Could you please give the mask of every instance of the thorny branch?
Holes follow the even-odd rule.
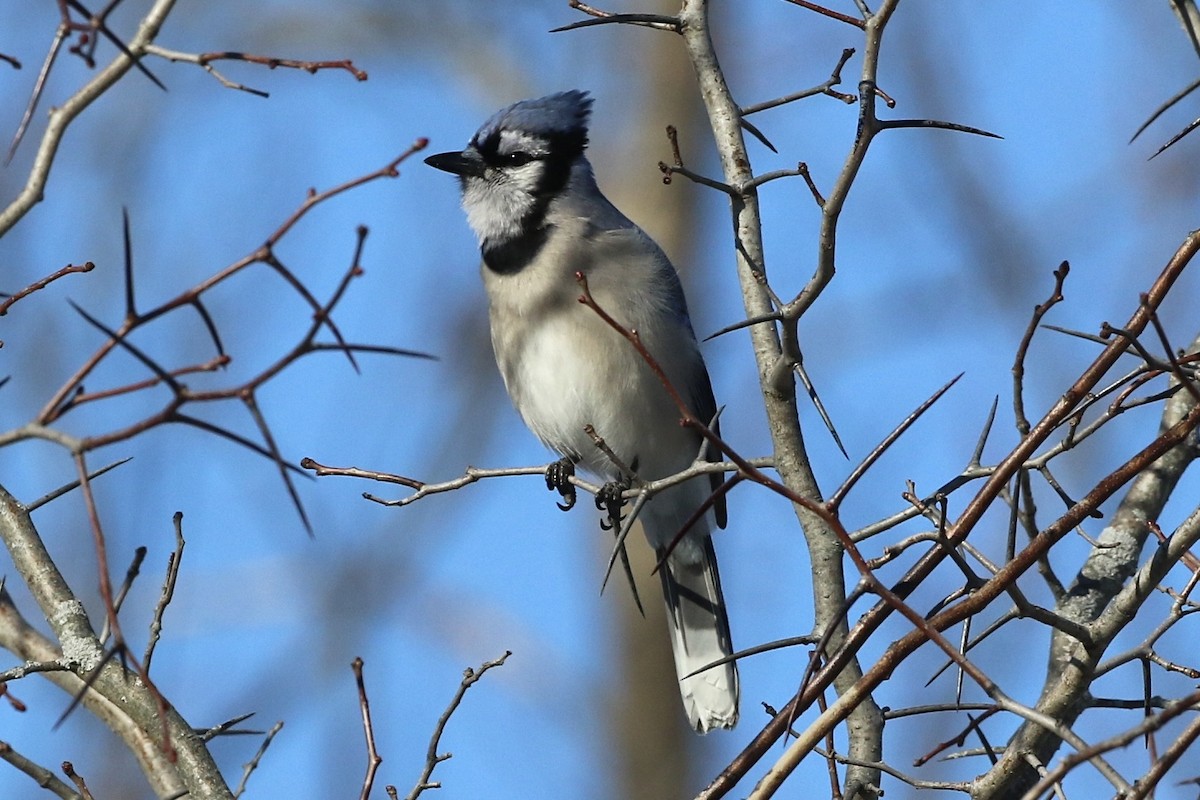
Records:
[[[0,447],[34,438],[55,442],[77,455],[141,435],[160,425],[175,423],[201,428],[270,459],[274,462],[304,524],[309,524],[290,475],[299,471],[282,457],[266,419],[256,403],[256,391],[304,356],[332,349],[342,352],[356,368],[354,354],[360,351],[429,358],[426,354],[402,348],[364,345],[346,341],[331,314],[352,280],[363,273],[359,262],[367,231],[360,227],[351,263],[329,300],[320,303],[297,276],[276,256],[274,247],[300,219],[319,204],[370,181],[397,176],[399,164],[426,145],[422,139],[380,169],[321,192],[312,190],[299,207],[267,239],[265,245],[173,298],[148,310],[139,310],[134,303],[134,271],[128,232],[125,271],[127,306],[124,321],[113,329],[78,308],[80,315],[105,335],[105,341],[56,391],[31,423],[0,434]],[[297,343],[259,373],[235,385],[202,391],[191,389],[177,379],[187,374],[216,368],[229,361],[204,304],[204,294],[257,263],[279,273],[314,313],[311,324]],[[187,308],[198,310],[217,353],[209,363],[168,370],[129,341],[132,334],[167,315]],[[166,389],[168,397],[159,410],[116,430],[79,437],[62,432],[56,424],[84,403],[124,397],[151,389]],[[82,392],[83,381],[117,350],[126,351],[140,361],[154,377],[131,384],[88,393]],[[234,401],[244,405],[263,438],[259,444],[229,430],[185,412],[189,405]],[[332,345],[316,339],[324,329],[331,333],[335,341]]]
[[[1008,562],[993,568],[991,578],[972,586],[972,592],[925,620],[909,616],[918,631],[895,644],[889,655],[821,718],[843,716],[868,698],[864,695],[904,659],[915,641],[933,639],[986,689],[990,680],[939,638],[946,625],[971,617],[1004,591],[1012,594],[1022,615],[1103,647],[1073,619],[1029,604],[1016,590],[1015,579],[1034,561],[1045,567],[1048,548],[1085,518],[1098,513],[1097,506],[1174,447],[1192,438],[1199,418],[1194,409],[1175,422],[1165,423],[1162,434],[1077,501],[1055,480],[1048,461],[1068,452],[1129,409],[1170,399],[1179,387],[1142,396],[1135,394],[1157,376],[1173,375],[1187,393],[1194,392],[1195,371],[1190,357],[1177,360],[1164,339],[1165,359],[1152,357],[1138,339],[1147,323],[1161,330],[1156,310],[1195,251],[1195,237],[1189,237],[1142,301],[1129,326],[1106,333],[1105,350],[1036,426],[1025,421],[1021,396],[1023,377],[1014,367],[1016,414],[1022,439],[1006,458],[990,468],[980,462],[991,421],[965,471],[934,494],[930,501],[943,503],[938,532],[911,542],[929,541],[933,546],[892,589],[877,589],[870,567],[860,563],[863,578],[883,599],[826,661],[821,670],[701,797],[721,797],[805,706],[820,698],[820,693],[892,609],[911,615],[901,599],[924,581],[935,565],[961,545],[982,515],[998,498],[1012,503],[1013,521],[1025,525],[1032,539],[1019,552],[1013,539]],[[771,303],[747,304],[747,321],[725,330],[747,327],[757,332],[776,322],[782,338],[772,379],[763,381],[769,402],[772,389],[787,395],[791,364],[800,362],[796,323],[832,278],[838,217],[873,137],[886,130],[912,127],[935,128],[991,136],[987,131],[955,123],[915,119],[879,120],[874,113],[875,97],[895,105],[878,87],[876,75],[881,34],[897,3],[885,1],[874,14],[859,2],[867,43],[859,92],[859,134],[834,189],[823,196],[804,170],[782,170],[753,177],[726,167],[724,180],[709,178],[684,167],[673,138],[674,165],[660,164],[665,177],[679,174],[730,197],[737,217],[736,235],[740,265],[747,264],[753,280],[744,284],[749,298],[756,290]],[[766,282],[759,256],[753,190],[766,181],[802,173],[823,212],[818,268],[806,288],[791,301],[781,301]],[[728,96],[717,63],[700,36],[706,21],[704,2],[685,3],[677,32],[684,33],[705,93],[711,86],[714,96]],[[1067,506],[1067,514],[1040,533],[1034,523],[1029,473],[1035,469]],[[749,165],[739,138],[724,125],[741,123],[738,114],[728,114],[714,102],[709,109],[723,162]],[[1038,708],[1021,707],[1004,700],[998,705],[1078,748],[1085,746],[1068,725],[1057,721]],[[957,521],[948,519],[944,497],[977,480],[984,482]],[[919,513],[932,514],[932,506],[912,494],[912,509],[868,526],[856,540],[890,528]],[[1129,352],[1142,357],[1142,366],[1101,390],[1095,387],[1116,360]],[[1064,262],[1052,302],[1040,306],[1018,351],[1017,364],[1020,368],[1039,319],[1059,300],[1067,268]],[[1098,757],[1091,761],[1121,791],[1129,784]],[[759,787],[754,796],[768,797],[791,769],[787,767]],[[822,509],[804,494],[785,493],[794,502],[819,515]],[[847,758],[845,762],[887,772],[884,762]],[[1106,396],[1114,399],[1088,422],[1084,415]],[[803,735],[813,740],[833,729],[823,722]],[[653,363],[632,332],[623,332],[649,363]],[[842,536],[845,551],[859,564],[850,536]],[[834,82],[796,94],[795,99],[825,91]],[[770,340],[756,340],[756,353],[772,352]],[[789,98],[742,109],[741,114],[786,102]],[[1037,453],[1052,435],[1065,433],[1062,440]],[[1021,475],[1020,490],[1008,494],[1013,475]],[[776,468],[787,470],[787,460],[780,458],[777,439]],[[679,407],[686,424],[704,426]],[[829,16],[828,10],[807,2],[798,4]],[[713,441],[736,464],[736,456],[723,444]],[[584,11],[598,17],[615,16],[589,8]],[[878,455],[873,453],[859,469],[865,470]],[[1049,583],[1058,584],[1051,571],[1043,572]],[[840,530],[837,519],[828,519],[830,527]],[[783,428],[772,418],[772,432]],[[754,220],[743,226],[742,213]],[[697,45],[685,34],[697,33]],[[834,70],[835,79],[848,56]]]
[[[1036,723],[1079,748],[1083,746],[1068,728],[1042,713],[1011,701],[984,672],[969,662],[942,637],[939,624],[951,612],[944,612],[928,622],[905,604],[902,596],[880,583],[836,517],[830,503],[820,507],[749,466],[701,420],[694,416],[657,361],[641,342],[637,332],[624,328],[593,300],[583,274],[576,274],[584,292],[580,300],[595,312],[612,328],[626,338],[656,375],[674,401],[685,424],[697,428],[710,443],[731,458],[745,477],[769,488],[821,516],[835,531],[873,593],[880,595],[888,609],[901,611],[917,628],[921,638],[906,637],[911,641],[933,640],[1003,708]],[[1077,518],[1081,516],[1193,431],[1200,422],[1200,406],[1127,465],[1121,478],[1114,476],[1107,481],[1108,491],[1101,487],[1073,509]],[[785,756],[759,785],[752,798],[770,797],[799,761],[831,728],[828,723],[811,727],[797,739]],[[1005,579],[1004,572],[1030,562],[1032,547],[981,586],[970,602],[961,603],[950,610],[957,613],[970,605],[978,606],[1011,586],[1011,578]],[[863,698],[863,693],[878,683],[878,665],[855,687],[857,691],[845,693],[822,715],[822,719],[840,719],[839,714],[848,714]],[[1098,757],[1091,759],[1120,791],[1128,787],[1120,777]],[[807,685],[823,687],[818,678]],[[959,613],[954,622],[970,616]],[[892,661],[885,657],[879,664]]]
[[[1169,451],[1193,441],[1200,418],[1194,406],[1080,498],[1069,484],[1059,485],[1048,465],[1132,408],[1195,395],[1195,356],[1176,356],[1162,332],[1157,308],[1196,249],[1189,238],[1124,328],[1105,328],[1104,351],[1036,425],[1026,419],[1023,396],[1025,356],[1041,319],[1062,296],[1065,261],[1051,301],[1038,308],[1018,349],[1014,370],[1014,417],[1020,440],[999,463],[982,463],[990,419],[966,468],[931,494],[908,491],[909,509],[850,532],[837,514],[856,482],[949,386],[921,406],[857,466],[827,502],[805,478],[806,454],[777,440],[772,458],[744,459],[677,398],[681,417],[730,459],[720,464],[699,463],[681,474],[625,493],[631,501],[703,472],[726,471],[775,491],[806,513],[805,527],[821,524],[859,569],[860,582],[850,597],[876,594],[880,601],[845,635],[833,635],[849,605],[824,622],[812,674],[751,744],[701,797],[724,794],[815,701],[822,712],[774,765],[753,796],[769,797],[817,742],[832,743],[833,727],[870,701],[870,694],[923,642],[931,640],[993,700],[956,741],[975,734],[996,765],[1004,751],[988,742],[983,727],[1002,712],[1015,715],[1044,735],[1070,743],[1076,751],[1055,765],[1041,752],[1016,755],[1041,771],[1041,783],[1028,790],[1031,798],[1081,764],[1090,762],[1121,792],[1148,793],[1200,733],[1198,725],[1190,724],[1135,786],[1124,779],[1101,756],[1195,707],[1194,696],[1175,703],[1154,701],[1164,711],[1106,741],[1088,744],[1061,716],[1013,701],[966,653],[989,632],[954,647],[942,634],[949,626],[972,619],[1004,593],[1016,604],[1008,619],[1033,619],[1076,641],[1085,660],[1097,658],[1121,626],[1120,614],[1131,614],[1164,578],[1170,565],[1186,561],[1197,531],[1186,523],[1160,541],[1154,556],[1100,618],[1087,624],[1028,603],[1015,583],[1034,564],[1048,568],[1049,549],[1137,476],[1146,475]],[[867,40],[857,97],[832,91],[854,51],[847,49],[826,84],[738,110],[696,23],[707,13],[703,1],[685,2],[680,17],[609,13],[574,0],[571,5],[593,18],[561,29],[618,23],[645,26],[685,36],[717,131],[725,173],[720,181],[684,168],[676,147],[675,165],[662,168],[724,193],[734,206],[739,272],[745,279],[747,319],[728,329],[751,328],[774,432],[787,432],[794,406],[794,375],[800,363],[799,320],[834,276],[838,218],[873,137],[890,128],[930,127],[991,136],[973,127],[932,120],[878,120],[875,100],[893,105],[876,83],[880,39],[897,2],[885,0],[874,14],[861,1],[859,20],[805,0],[790,2],[863,30]],[[111,328],[80,309],[80,314],[106,336],[105,345],[56,395],[34,423],[0,436],[0,445],[36,437],[57,443],[75,455],[89,511],[95,511],[84,453],[171,421],[197,426],[273,459],[302,516],[297,493],[254,392],[302,355],[333,348],[351,360],[360,352],[416,353],[346,342],[330,315],[359,268],[366,231],[361,229],[350,266],[329,300],[319,301],[276,254],[273,246],[311,206],[357,183],[353,182],[310,198],[259,250],[178,298],[147,312],[134,307],[131,257],[126,260],[127,307],[124,322]],[[181,377],[222,367],[228,360],[202,296],[207,290],[254,263],[280,274],[313,312],[313,323],[298,345],[255,379],[209,393],[188,390]],[[805,166],[753,175],[738,130],[766,139],[744,121],[745,115],[819,93],[859,103],[859,135],[828,197],[819,191]],[[757,189],[769,181],[802,175],[823,213],[816,269],[803,290],[789,301],[770,287],[757,235]],[[129,340],[131,332],[182,306],[196,310],[217,352],[207,363],[165,368]],[[153,390],[171,394],[163,411],[117,431],[80,438],[63,432],[57,423],[81,405]],[[350,467],[328,467],[306,458],[300,466],[321,475],[344,475],[402,485],[413,494],[386,504],[403,505],[489,477],[544,473],[545,468],[467,469],[463,476],[440,484]],[[824,693],[893,610],[904,615],[914,630],[894,642],[868,672],[826,706]],[[196,63],[230,87],[260,93],[222,77],[210,63],[223,58],[307,69],[339,68],[358,75],[350,62],[290,62],[229,53],[181,54],[147,42],[115,45],[136,68],[143,53]],[[1196,668],[1171,662],[1155,653],[1155,641],[1195,609],[1188,598],[1197,580],[1194,574],[1167,619],[1138,647],[1090,668],[1093,677],[1134,661],[1192,675]],[[846,794],[867,797],[881,789],[860,776],[888,774],[922,788],[970,790],[971,785],[921,781],[877,759],[835,753],[825,752],[836,795],[838,763],[858,770],[859,779]],[[180,412],[185,404],[230,399],[242,401],[262,440],[252,441]],[[996,501],[1010,505],[1010,550],[999,564],[990,563],[966,538]],[[136,383],[84,393],[81,381],[114,350],[121,349],[140,362],[152,376]],[[948,556],[964,584],[924,616],[906,604],[908,595]],[[885,547],[886,559],[868,559],[859,549],[863,540],[919,515],[932,519],[936,528]],[[433,734],[424,773],[409,797],[439,785],[431,780],[443,728],[469,686],[506,656],[468,673]],[[117,620],[124,591],[109,586],[103,535],[96,517],[92,526],[101,568],[101,591],[118,648],[124,647]],[[1063,501],[1067,509],[1046,527],[1038,527],[1031,477],[1035,470]],[[69,49],[89,61],[99,39],[113,40],[105,19],[118,0],[89,18],[91,38]],[[904,577],[886,584],[875,571],[899,554],[927,546]],[[357,672],[370,764],[361,794],[369,795],[378,761],[359,664]],[[63,21],[45,68],[68,35],[81,29],[68,13],[83,6],[63,0]],[[1139,366],[1105,386],[1101,383],[1118,357],[1139,357]],[[976,492],[956,519],[946,499],[974,483]],[[26,665],[25,672],[58,673],[67,665],[56,656]],[[1147,324],[1156,327],[1164,357],[1155,357],[1141,337]],[[1140,394],[1149,382],[1168,374],[1179,383],[1170,391]],[[634,332],[621,331],[660,375],[669,393],[674,391]],[[61,271],[0,304],[0,315],[18,300],[68,272]],[[277,725],[246,770],[242,787],[274,735]],[[583,284],[583,301],[621,330],[594,302]],[[1063,597],[1062,583],[1047,570],[1045,580]],[[142,660],[141,671],[147,681],[153,643]],[[731,110],[732,127],[722,128],[716,117]],[[928,711],[959,711],[970,704],[954,703]],[[154,617],[157,625],[170,592],[164,584],[163,600]],[[967,557],[985,564],[982,576],[976,574]],[[108,652],[99,667],[118,669]],[[173,583],[182,536],[167,581]],[[573,478],[572,483],[590,492],[598,488]],[[763,473],[767,467],[778,469],[781,481]],[[80,790],[87,793],[82,778],[70,772]],[[326,330],[334,342],[315,341]],[[157,713],[166,725],[161,696]],[[1106,542],[1087,538],[1099,550]],[[787,645],[813,640],[798,636]]]
[[[201,736],[187,724],[150,679],[149,669],[179,574],[183,545],[180,515],[175,518],[176,545],[155,607],[146,652],[135,658],[121,629],[121,606],[139,572],[145,549],[140,547],[121,584],[112,580],[109,549],[91,482],[113,466],[90,470],[86,456],[100,447],[136,437],[171,421],[203,429],[265,456],[277,464],[303,518],[289,473],[299,471],[285,462],[254,393],[306,354],[337,350],[357,369],[355,355],[363,352],[425,356],[402,348],[347,341],[333,319],[333,310],[359,275],[366,228],[359,229],[349,267],[328,299],[320,300],[274,249],[295,224],[316,206],[370,181],[398,176],[400,163],[426,144],[422,139],[380,169],[320,192],[314,190],[255,251],[167,301],[146,309],[136,304],[132,233],[125,215],[124,317],[112,326],[76,306],[81,317],[104,336],[103,342],[53,394],[29,423],[0,433],[0,448],[37,438],[63,447],[74,460],[78,479],[25,506],[0,485],[0,535],[19,574],[50,625],[55,641],[46,638],[22,618],[0,583],[0,644],[25,662],[0,674],[0,681],[14,681],[38,673],[72,695],[66,713],[81,704],[112,729],[134,755],[156,797],[233,797],[207,750],[208,735]],[[0,235],[9,230],[42,197],[61,140],[74,119],[133,68],[160,86],[161,82],[143,65],[143,56],[157,49],[153,42],[174,1],[156,0],[145,13],[133,36],[123,40],[109,25],[121,0],[110,0],[94,13],[77,0],[58,0],[60,20],[11,147],[15,150],[31,120],[58,57],[64,49],[94,68],[99,45],[113,46],[118,54],[75,94],[53,107],[23,190],[0,213]],[[241,383],[205,391],[193,391],[182,382],[187,376],[222,369],[231,359],[204,298],[211,290],[257,264],[280,276],[311,311],[312,321],[297,343],[262,371]],[[30,511],[79,488],[89,520],[104,612],[104,632],[98,635],[73,590],[54,563],[30,517]],[[215,353],[206,363],[166,366],[135,343],[132,335],[181,310],[193,310]],[[125,400],[152,391],[167,395],[162,408],[111,431],[78,433],[65,427],[65,419],[85,405]],[[253,441],[217,424],[184,413],[189,406],[226,400],[242,402],[256,425],[262,442]],[[119,350],[143,366],[150,376],[123,385],[86,391],[82,384]],[[83,775],[63,764],[75,788],[25,762],[7,745],[1,747],[7,760],[61,797],[91,797]],[[275,67],[346,70],[362,81],[367,76],[350,62],[306,62],[232,53],[209,53],[196,56],[196,64],[235,59]],[[67,266],[3,298],[0,315],[62,277],[95,269],[92,262]],[[274,727],[244,771],[239,794],[280,726]],[[5,683],[0,691],[18,705]]]
[[[124,42],[108,29],[105,16],[117,6],[111,1],[103,14],[95,18],[74,0],[59,0],[60,13],[62,17],[26,111],[9,151],[9,160],[19,143],[35,108],[58,52],[70,32],[89,32],[71,52],[79,54],[90,67],[96,46],[101,35],[115,45],[119,51],[113,60],[72,96],[52,110],[24,187],[18,195],[0,214],[0,236],[4,235],[44,196],[46,184],[59,146],[68,127],[91,103],[106,92],[132,68],[136,67],[158,84],[139,60],[144,48],[156,38],[162,25],[174,7],[175,0],[157,0],[141,20],[136,33],[128,42]],[[75,22],[70,16],[72,10],[81,13],[88,21],[83,23]]]
[[[78,35],[77,43],[67,47],[70,53],[79,57],[90,69],[94,69],[96,49],[102,39],[117,48],[118,56],[90,82],[61,105],[51,110],[48,124],[24,190],[8,209],[0,213],[0,236],[13,226],[41,197],[60,142],[68,126],[92,101],[111,88],[132,66],[161,89],[167,88],[143,63],[142,56],[152,54],[169,60],[196,63],[227,87],[266,97],[266,92],[229,81],[212,66],[212,61],[234,60],[266,66],[271,70],[280,67],[304,70],[311,74],[324,70],[346,70],[359,81],[367,80],[367,73],[356,67],[350,59],[310,61],[225,51],[190,54],[167,49],[154,43],[161,26],[173,8],[175,0],[158,0],[142,20],[135,36],[127,42],[111,30],[107,20],[123,0],[110,0],[98,14],[93,14],[79,0],[57,0],[60,20],[5,158],[6,164],[11,162],[31,123],[59,54],[71,35]],[[15,59],[0,54],[0,58],[19,67]]]

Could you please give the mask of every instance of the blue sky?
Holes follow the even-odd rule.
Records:
[[[254,709],[258,726],[287,721],[250,785],[250,796],[353,797],[365,765],[350,660],[363,656],[384,765],[379,779],[407,790],[418,775],[428,734],[465,668],[513,650],[514,656],[471,691],[442,742],[456,756],[437,769],[445,797],[581,797],[611,797],[614,784],[593,728],[622,679],[610,668],[617,590],[597,596],[608,545],[586,507],[562,516],[536,478],[491,481],[395,510],[364,501],[360,492],[401,493],[343,478],[299,482],[317,536],[307,538],[273,469],[250,453],[176,426],[93,454],[92,465],[133,455],[134,461],[96,484],[112,561],[118,575],[137,544],[151,553],[124,613],[125,631],[141,636],[172,541],[171,514],[182,509],[189,548],[154,670],[189,721],[205,726]],[[1195,222],[1196,138],[1149,162],[1147,156],[1198,113],[1188,100],[1131,146],[1127,140],[1157,105],[1195,78],[1197,59],[1165,4],[901,4],[885,40],[880,85],[900,103],[888,116],[945,118],[1002,134],[1000,141],[933,131],[890,131],[874,145],[843,217],[837,278],[801,325],[806,363],[852,457],[845,462],[807,404],[800,411],[817,474],[827,493],[909,411],[959,371],[966,377],[852,493],[842,513],[852,528],[901,509],[905,479],[935,489],[965,465],[994,395],[1001,395],[1001,421],[985,457],[997,458],[1016,437],[1008,419],[1011,356],[1033,306],[1049,295],[1052,269],[1068,258],[1074,269],[1052,323],[1088,330],[1127,319],[1142,291]],[[591,155],[602,187],[617,199],[643,193],[659,204],[700,201],[694,263],[683,264],[695,327],[702,336],[742,317],[723,197],[680,180],[664,187],[655,166],[669,151],[633,152],[625,144],[644,78],[627,68],[651,47],[679,48],[674,37],[634,29],[546,33],[576,18],[565,3],[450,5],[278,2],[254,8],[180,5],[158,42],[176,50],[237,50],[299,58],[352,58],[370,80],[223,64],[226,75],[271,93],[267,100],[226,89],[193,65],[149,61],[168,93],[132,73],[68,132],[43,202],[0,244],[0,289],[13,290],[69,262],[96,261],[94,274],[70,277],[0,319],[3,430],[23,424],[101,337],[65,305],[68,297],[111,325],[121,318],[121,208],[130,210],[140,304],[159,303],[257,247],[313,187],[326,188],[384,165],[420,136],[437,152],[459,147],[494,109],[520,98],[580,87],[596,96]],[[429,351],[439,362],[362,356],[359,376],[332,353],[301,361],[258,397],[286,455],[441,480],[476,466],[537,465],[550,459],[509,406],[491,359],[475,244],[458,207],[456,183],[412,159],[397,180],[378,181],[320,207],[283,240],[278,253],[322,297],[335,287],[353,252],[355,226],[369,227],[363,269],[336,317],[348,339]],[[789,507],[767,493],[743,486],[730,499],[730,525],[717,544],[739,646],[809,632],[806,555]],[[722,13],[718,41],[736,97],[746,104],[822,82],[844,47],[862,47],[855,31],[783,3],[759,2]],[[196,387],[229,385],[271,363],[307,325],[306,311],[261,267],[214,293],[210,304],[236,360],[225,374],[188,379]],[[29,679],[11,687],[34,711],[1,714],[0,737],[45,765],[68,759],[119,797],[121,763],[82,713],[50,731],[64,698]],[[808,162],[819,185],[830,185],[852,140],[856,108],[819,96],[755,118],[781,152],[751,149],[758,172]],[[816,255],[816,208],[798,179],[762,189],[772,286],[788,297],[807,281]],[[705,344],[726,437],[748,456],[769,451],[745,332]],[[783,650],[743,665],[743,726],[703,741],[697,789],[754,734],[759,701],[782,704],[795,688],[807,654]],[[0,67],[1,131],[14,129],[55,21],[53,5],[11,11],[0,48],[26,63],[20,72]],[[96,609],[94,564],[78,496],[39,510],[36,522],[83,598]],[[1033,348],[1028,388],[1033,413],[1048,407],[1094,351],[1090,344],[1043,332]],[[38,443],[0,450],[0,481],[29,500],[70,479],[73,466],[60,450]],[[1083,492],[1158,424],[1148,410],[1094,443],[1056,477]],[[78,61],[63,57],[19,157],[0,173],[0,197],[11,198],[24,178],[46,110],[88,77]],[[980,654],[1010,694],[1031,701],[1042,674],[1041,654],[1011,659],[1012,642],[1045,634],[1034,626]],[[169,364],[211,356],[200,325],[182,314],[136,340]],[[951,678],[920,688],[940,659],[930,652],[890,683],[881,701],[894,706],[952,695]],[[1163,317],[1178,346],[1195,335],[1195,279],[1185,279]],[[905,764],[960,723],[942,720],[890,741],[889,759]],[[114,428],[137,411],[92,409],[64,422],[75,433]],[[146,377],[133,359],[117,358],[91,382],[98,388]],[[234,777],[257,744],[238,737],[213,748]],[[701,129],[683,132],[695,167],[715,171],[711,141]],[[0,795],[36,796],[28,778],[0,768]],[[251,435],[250,418],[234,403],[205,413]],[[1140,678],[1131,671],[1105,686],[1115,696],[1136,696]],[[935,768],[941,777],[970,777],[983,766],[963,762]],[[980,546],[1002,551],[1004,524],[980,530]],[[913,601],[926,608],[949,588],[950,574]],[[1085,550],[1079,541],[1064,548],[1064,575]],[[843,73],[851,90],[861,62],[856,56]]]

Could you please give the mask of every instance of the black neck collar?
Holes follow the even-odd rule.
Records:
[[[552,226],[542,226],[526,231],[519,236],[500,242],[485,242],[480,249],[484,266],[497,274],[506,275],[516,274],[529,265],[537,256],[545,244]]]

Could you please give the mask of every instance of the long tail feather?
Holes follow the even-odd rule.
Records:
[[[701,557],[690,562],[672,553],[661,573],[675,662],[684,706],[693,727],[702,734],[714,728],[732,728],[738,720],[739,680],[736,666],[732,661],[692,675],[699,669],[733,653],[728,617],[721,588],[715,553],[711,539],[704,535]]]

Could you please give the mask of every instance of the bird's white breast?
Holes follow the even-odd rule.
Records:
[[[629,341],[607,324],[594,311],[578,301],[583,291],[571,270],[542,263],[514,275],[498,275],[483,271],[489,295],[492,336],[497,362],[511,398],[530,429],[552,450],[577,458],[593,472],[611,480],[621,472],[584,431],[589,424],[630,469],[637,459],[637,473],[646,478],[660,477],[687,466],[693,457],[692,434],[678,425],[679,414],[664,387]],[[637,328],[651,350],[668,347],[673,336],[665,335],[661,325],[652,327],[642,299],[621,305],[608,285],[593,281],[592,292],[598,303],[623,324]],[[623,293],[636,295],[637,287],[624,286]]]

